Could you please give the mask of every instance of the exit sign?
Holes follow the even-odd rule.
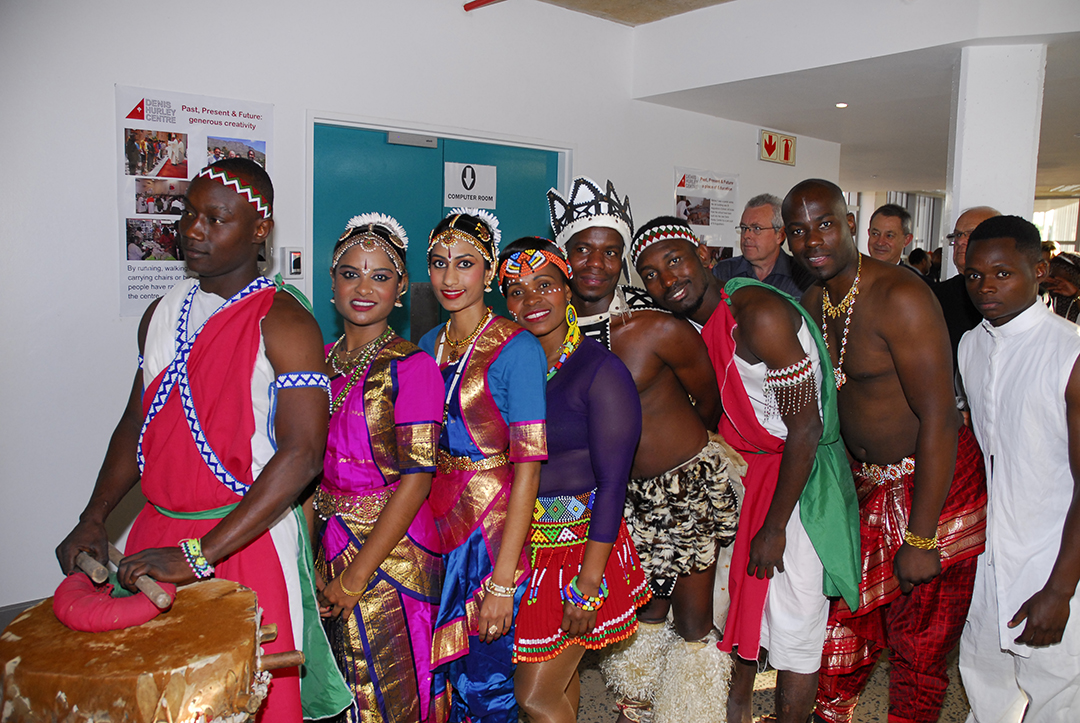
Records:
[[[762,129],[760,133],[759,154],[760,160],[794,166],[796,165],[796,140],[794,136],[785,135]]]

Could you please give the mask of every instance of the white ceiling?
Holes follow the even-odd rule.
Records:
[[[841,186],[867,190],[942,191],[945,187],[953,77],[960,58],[960,46],[947,46],[653,96],[645,100],[792,133],[841,143]],[[1067,35],[1048,44],[1036,193],[1043,195],[1060,186],[1080,184],[1080,116],[1080,35]],[[844,109],[835,108],[837,101],[850,104]],[[1067,195],[1080,196],[1080,187]]]
[[[648,101],[756,125],[774,130],[841,143],[840,185],[865,190],[942,191],[945,187],[954,71],[959,63],[961,45],[949,45],[824,67],[678,91],[644,98]],[[1048,44],[1036,193],[1041,196],[1080,196],[1080,34],[1056,35]],[[542,0],[563,7],[627,25],[636,26],[729,0]],[[834,107],[840,101],[850,104],[845,110]],[[1077,186],[1069,191],[1053,191],[1062,187]]]

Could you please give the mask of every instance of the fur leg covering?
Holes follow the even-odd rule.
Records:
[[[720,651],[716,646],[718,635],[714,631],[700,641],[680,643],[672,648],[669,654],[655,699],[653,710],[655,723],[725,723],[728,693],[733,664],[729,655]]]
[[[667,623],[647,623],[641,622],[637,632],[625,642],[613,647],[613,651],[602,658],[600,668],[606,682],[627,705],[638,708],[637,713],[649,713],[648,709],[655,697],[659,682],[664,673],[665,663],[673,647],[682,643],[681,639]],[[650,720],[652,716],[643,716],[640,721]]]

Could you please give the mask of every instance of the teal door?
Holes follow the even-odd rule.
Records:
[[[409,237],[407,267],[411,284],[428,281],[426,257],[428,233],[451,208],[442,206],[444,162],[490,165],[497,167],[496,215],[499,219],[503,246],[520,236],[550,236],[546,190],[557,185],[559,152],[439,138],[435,148],[389,144],[386,132],[326,124],[314,125],[313,234],[313,306],[325,340],[329,342],[342,333],[341,322],[331,303],[329,270],[333,248],[350,217],[371,211],[389,214],[401,222]],[[411,337],[410,311],[415,290],[404,297],[404,308],[395,310],[389,320],[392,327],[405,338]],[[495,289],[486,299],[500,314],[506,311],[501,295]]]

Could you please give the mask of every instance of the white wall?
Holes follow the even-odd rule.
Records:
[[[72,526],[88,497],[109,436],[127,396],[135,367],[137,319],[118,317],[118,224],[114,175],[121,155],[115,146],[114,83],[274,103],[277,242],[306,245],[311,222],[308,197],[307,118],[310,111],[381,118],[415,127],[460,128],[475,136],[536,138],[574,149],[574,172],[614,181],[621,193],[629,194],[637,220],[672,211],[672,174],[675,165],[742,174],[742,198],[765,191],[781,194],[807,176],[838,177],[839,145],[800,137],[797,169],[757,161],[757,128],[630,100],[633,30],[529,0],[502,3],[468,14],[453,0],[270,2],[62,2],[58,0],[4,0],[0,5],[0,269],[0,527],[0,606],[49,595],[61,577],[52,550]]]

